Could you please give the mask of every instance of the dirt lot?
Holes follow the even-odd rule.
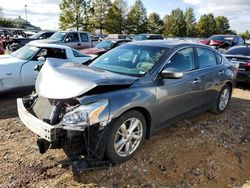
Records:
[[[215,115],[208,112],[190,118],[179,123],[172,127],[165,130],[148,140],[134,158],[127,162],[117,165],[106,170],[99,170],[80,173],[77,178],[72,172],[70,168],[62,168],[59,164],[67,159],[62,150],[51,150],[43,155],[39,154],[35,146],[36,136],[23,126],[17,117],[15,96],[10,96],[0,99],[0,187],[106,187],[156,187],[160,186],[181,188],[194,187],[204,188],[209,187],[250,187],[250,166],[250,91],[242,89],[235,89],[230,105],[226,112],[220,115]]]

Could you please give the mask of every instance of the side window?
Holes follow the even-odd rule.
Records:
[[[67,59],[66,54],[64,49],[53,48],[49,48],[45,49],[46,48],[42,49],[41,50],[36,56],[34,59],[35,60],[39,59],[37,58],[44,56],[42,57],[48,58],[52,58]]]
[[[194,52],[193,48],[187,48],[180,50],[174,54],[171,58],[167,63],[165,67],[166,68],[172,68],[177,70],[175,71],[185,72],[193,70],[196,68],[195,65]]]
[[[85,33],[80,33],[81,41],[84,42],[88,42],[89,40],[88,35]]]
[[[239,45],[244,45],[244,40],[240,35],[239,38]]]
[[[216,54],[217,64],[222,64],[222,59],[221,55]]]
[[[33,60],[38,61],[38,58],[41,57],[45,57],[46,59],[47,55],[47,51],[49,50],[45,49],[41,49],[39,53],[38,51],[38,53],[33,59]]]
[[[66,38],[65,41],[68,42],[79,42],[79,37],[78,33],[69,33]]]
[[[217,65],[217,60],[215,56],[214,52],[211,51],[211,50],[203,48],[197,48],[198,61],[200,66],[200,68],[204,68]]]

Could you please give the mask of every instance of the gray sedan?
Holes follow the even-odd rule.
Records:
[[[146,41],[144,42],[135,42],[123,45],[108,52],[94,60],[88,66],[73,64],[58,64],[58,66],[50,66],[54,62],[47,61],[38,76],[36,83],[36,93],[21,99],[17,99],[19,115],[22,121],[31,131],[40,136],[39,144],[41,152],[45,152],[49,148],[62,148],[70,157],[84,154],[87,158],[106,159],[118,162],[126,161],[133,156],[146,139],[158,131],[188,116],[207,110],[217,113],[222,113],[228,105],[232,93],[237,68],[214,49],[203,45],[188,43],[170,43],[166,41]]]

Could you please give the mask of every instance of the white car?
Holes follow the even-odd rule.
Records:
[[[0,93],[3,92],[14,89],[19,88],[34,86],[36,77],[38,72],[33,69],[37,65],[41,65],[45,62],[46,58],[55,58],[60,59],[62,63],[67,62],[72,62],[81,64],[93,58],[76,50],[66,46],[51,44],[42,44],[35,41],[32,41],[10,55],[0,55]]]

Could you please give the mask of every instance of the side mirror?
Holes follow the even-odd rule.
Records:
[[[45,57],[43,56],[39,57],[38,56],[37,60],[42,62],[46,61]]]
[[[179,79],[183,77],[183,72],[179,72],[173,69],[165,69],[161,72],[162,78],[177,79]]]

